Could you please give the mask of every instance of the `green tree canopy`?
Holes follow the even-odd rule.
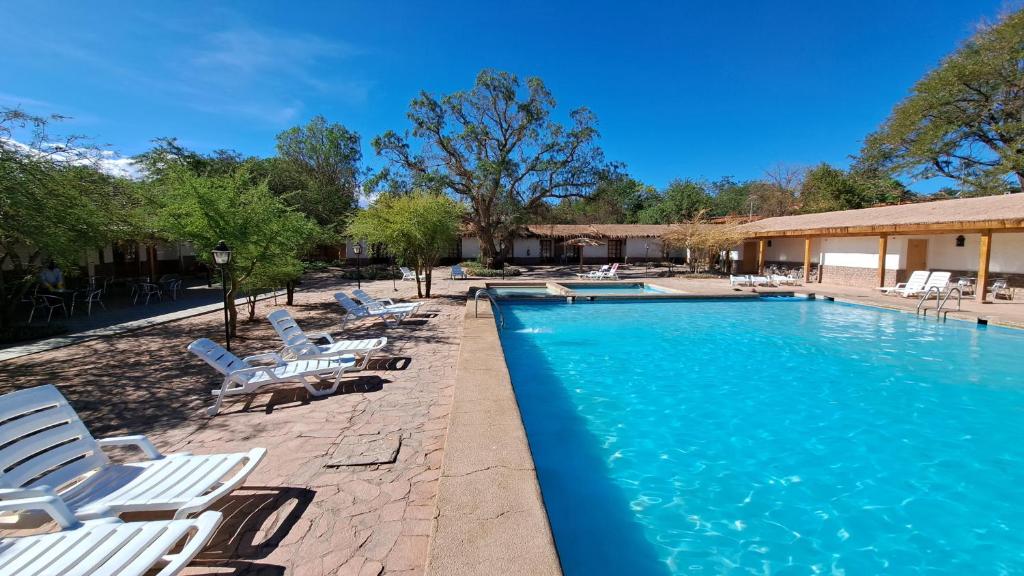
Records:
[[[249,167],[243,164],[226,174],[201,176],[184,167],[169,170],[160,178],[151,182],[151,197],[158,207],[157,219],[161,232],[169,238],[188,241],[193,245],[197,258],[212,266],[211,250],[222,239],[233,251],[232,264],[229,269],[228,294],[231,333],[235,332],[237,320],[235,301],[240,288],[252,289],[279,286],[298,277],[303,269],[298,258],[317,235],[317,227],[313,222],[271,193],[265,180],[254,183]]]
[[[442,194],[418,190],[405,195],[384,195],[377,198],[367,209],[356,213],[347,230],[348,236],[374,244],[380,244],[401,263],[413,265],[417,272],[417,290],[420,297],[430,297],[432,274],[432,269],[459,239],[460,228],[465,209],[461,204]],[[425,280],[421,287],[420,276]]]
[[[26,292],[32,289],[41,268],[50,258],[71,275],[75,273],[86,251],[100,248],[106,243],[140,233],[137,217],[140,213],[132,184],[101,173],[88,163],[88,158],[74,145],[63,146],[56,151],[49,151],[38,144],[46,139],[45,130],[48,119],[29,115],[17,110],[0,109],[0,272],[0,329],[10,325],[16,308]],[[8,139],[17,128],[30,128],[36,132],[36,145],[23,145]]]
[[[291,128],[277,135],[278,160],[273,163],[274,172],[287,177],[292,191],[288,201],[327,230],[339,226],[356,206],[359,193],[361,170],[359,164],[361,160],[360,135],[340,124],[330,123],[322,116],[315,116],[308,124]]]
[[[424,143],[418,152],[413,151],[409,138],[390,131],[374,139],[373,144],[377,153],[390,161],[412,183],[433,190],[445,190],[468,202],[470,220],[481,242],[481,252],[486,259],[494,258],[499,239],[504,238],[506,247],[513,231],[530,217],[544,210],[549,199],[586,195],[596,185],[604,167],[603,155],[595,143],[598,135],[595,116],[583,107],[569,112],[570,124],[566,127],[551,118],[556,101],[540,78],[528,78],[524,85],[511,73],[485,70],[478,74],[474,88],[438,98],[425,92],[412,101],[408,115],[413,125],[412,136]]]
[[[868,137],[859,159],[861,165],[921,179],[943,176],[957,180],[978,193],[1005,192],[1007,178],[1015,179],[1014,190],[1019,192],[1024,184],[1024,10],[1019,10],[984,28],[913,86],[910,96],[897,105],[880,129]]]

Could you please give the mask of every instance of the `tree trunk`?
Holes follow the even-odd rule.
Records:
[[[288,281],[286,284],[286,295],[287,293],[286,305],[290,306],[294,304],[295,281]]]
[[[432,267],[427,267],[424,272],[425,282],[425,297],[430,298],[431,294],[432,272]]]
[[[229,284],[226,298],[229,320],[229,332],[232,338],[237,335],[237,318],[238,314],[235,302],[236,296],[236,285],[233,270],[228,276],[228,280]]]
[[[422,268],[418,262],[414,268],[416,279],[417,293],[417,297],[423,298],[423,295],[421,283],[421,276]]]

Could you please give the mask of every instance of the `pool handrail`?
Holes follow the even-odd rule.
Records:
[[[476,290],[474,297],[474,309],[475,317],[479,317],[478,305],[481,294],[484,294],[487,300],[491,303],[492,313],[499,321],[499,330],[504,328],[504,317],[501,310],[488,288],[481,288]]]

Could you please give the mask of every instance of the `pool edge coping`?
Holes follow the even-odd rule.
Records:
[[[425,572],[427,576],[473,576],[485,573],[529,574],[543,576],[562,576],[562,571],[539,485],[535,466],[492,312],[477,316],[472,299],[467,299],[455,377],[454,392],[436,498],[436,506]]]

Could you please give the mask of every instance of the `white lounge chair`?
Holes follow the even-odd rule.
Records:
[[[360,289],[355,289],[352,294],[365,306],[372,310],[378,310],[382,309],[395,312],[413,314],[417,313],[421,305],[419,302],[401,303],[396,303],[390,298],[377,299]]]
[[[752,281],[750,275],[730,275],[730,286],[752,286]]]
[[[343,292],[334,293],[334,297],[346,312],[342,319],[342,328],[351,320],[372,319],[380,319],[389,327],[397,326],[404,319],[411,314],[407,311],[391,311],[384,309],[371,309],[370,306],[358,304]]]
[[[374,353],[387,345],[387,337],[356,340],[334,340],[328,333],[307,335],[298,325],[287,310],[276,310],[268,315],[268,319],[285,344],[280,353],[284,359],[345,359],[356,355],[362,358],[357,370],[365,369]],[[321,338],[326,339],[327,345],[317,345],[314,341]]]
[[[64,503],[54,496],[35,497],[0,501],[0,510],[12,511],[24,509],[48,513],[63,529],[56,532],[0,540],[0,574],[9,575],[44,576],[50,575],[73,576],[107,575],[130,576],[154,575],[159,576],[172,576],[180,573],[207,544],[224,517],[220,512],[207,511],[195,518],[151,521],[125,522],[112,518],[79,522]]]
[[[911,297],[923,295],[934,288],[938,290],[940,296],[946,291],[951,276],[951,272],[941,271],[937,271],[931,273],[924,285],[918,290],[911,290],[905,289],[896,293],[904,297]]]
[[[92,519],[132,512],[173,511],[177,519],[203,510],[240,485],[266,454],[264,447],[239,453],[198,455],[184,453],[163,456],[144,435],[96,439],[92,436],[59,390],[50,384],[9,393],[0,397],[0,442],[4,447],[0,452],[0,500],[52,496],[59,497],[78,519]],[[135,446],[145,454],[146,460],[121,464],[111,463],[102,449],[111,446]]]
[[[770,274],[769,277],[769,282],[774,285],[780,286],[787,285],[796,285],[800,283],[799,279],[784,275],[778,274]]]
[[[407,267],[400,267],[399,269],[402,274],[401,280],[405,281],[406,280],[412,280],[414,281],[418,279],[416,273]]]
[[[198,356],[223,375],[224,379],[220,389],[212,392],[217,397],[214,405],[206,410],[210,417],[218,413],[225,396],[251,394],[266,386],[284,383],[301,383],[313,397],[327,396],[336,392],[344,372],[354,367],[356,358],[342,359],[319,359],[287,361],[275,352],[260,354],[241,359],[211,340],[203,338],[190,343],[188,350]],[[333,384],[326,388],[318,388],[313,384],[327,378],[333,379]],[[253,365],[258,361],[271,361],[274,365]]]
[[[604,273],[606,273],[610,267],[607,263],[606,265],[602,265],[600,269],[587,272],[583,273],[576,273],[576,276],[581,279],[600,279]]]
[[[451,266],[451,279],[468,279],[468,275],[464,269],[460,265],[456,264]]]
[[[771,280],[768,276],[762,275],[750,275],[750,281],[752,286],[769,286],[772,284]]]
[[[898,283],[894,286],[877,288],[884,294],[897,294],[903,292],[915,292],[920,290],[924,286],[928,279],[930,274],[926,269],[913,272],[906,282]]]
[[[598,274],[599,279],[618,279],[617,272],[619,265],[618,263],[614,263],[605,271]]]

